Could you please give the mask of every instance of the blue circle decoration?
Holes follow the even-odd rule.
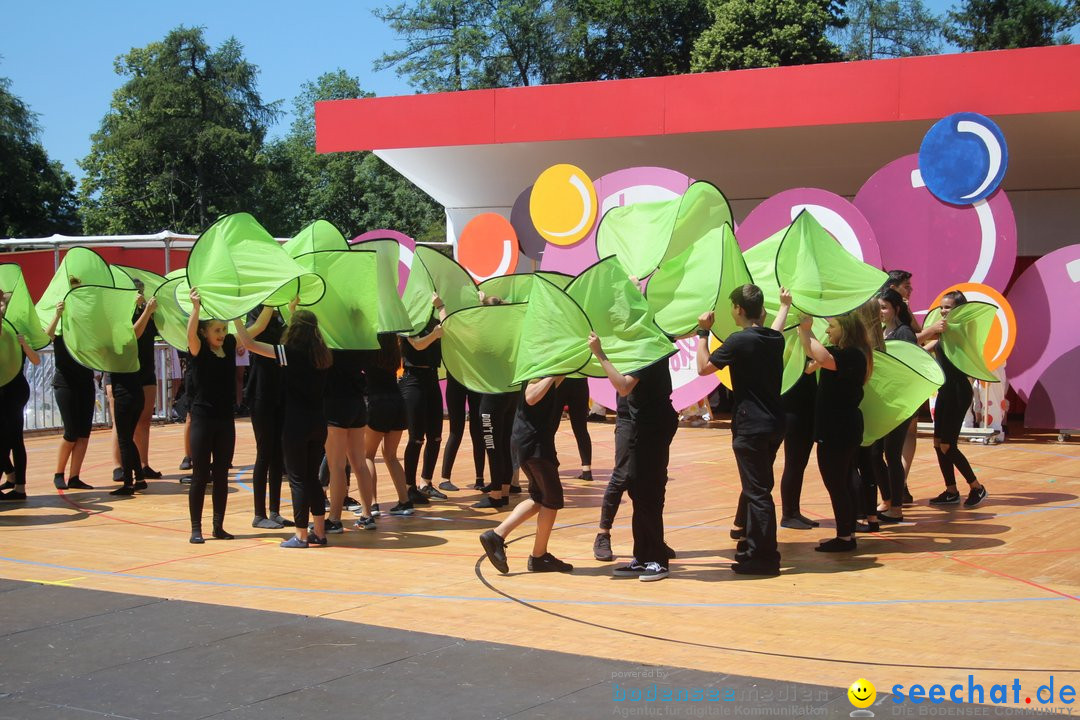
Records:
[[[991,195],[999,186],[1007,170],[1008,152],[1003,133],[993,121],[979,113],[963,112],[951,115],[935,123],[923,138],[919,153],[919,168],[924,182],[931,193],[944,202],[955,205],[970,205]]]

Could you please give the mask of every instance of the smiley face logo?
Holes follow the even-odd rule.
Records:
[[[848,698],[852,705],[857,708],[867,708],[872,704],[876,698],[876,690],[874,684],[864,678],[860,678],[853,683],[848,689]]]

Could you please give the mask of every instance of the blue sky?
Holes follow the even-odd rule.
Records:
[[[45,150],[78,177],[82,173],[75,162],[89,153],[90,134],[96,130],[121,79],[114,71],[113,62],[118,55],[160,39],[176,25],[204,26],[208,41],[215,46],[231,35],[243,43],[246,58],[260,68],[259,89],[264,101],[281,100],[288,111],[302,83],[339,67],[360,78],[364,88],[381,96],[410,93],[409,87],[392,71],[373,72],[371,63],[384,52],[402,47],[392,31],[370,11],[392,3],[375,0],[263,0],[257,3],[234,0],[133,1],[129,0],[13,0],[5,4],[0,56],[0,76],[12,79],[12,91],[37,112]],[[929,0],[926,4],[938,13],[953,4],[948,0]],[[288,128],[290,117],[285,114],[273,131],[278,135]]]

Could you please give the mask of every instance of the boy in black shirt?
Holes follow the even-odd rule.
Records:
[[[774,485],[773,462],[784,436],[785,417],[780,395],[783,370],[784,338],[778,330],[784,325],[791,300],[789,294],[782,290],[781,309],[772,329],[761,326],[765,316],[763,292],[756,285],[746,284],[731,292],[732,316],[741,330],[731,334],[715,352],[709,353],[709,333],[714,321],[714,312],[704,313],[698,320],[697,368],[699,375],[707,375],[729,365],[734,395],[732,430],[732,445],[738,468],[746,507],[746,517],[736,517],[736,525],[745,520],[746,537],[735,557],[734,572],[742,574],[778,575],[780,558],[776,539],[777,525],[772,490]]]

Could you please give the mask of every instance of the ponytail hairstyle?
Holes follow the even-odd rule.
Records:
[[[859,315],[859,310],[833,317],[841,330],[841,335],[836,347],[843,349],[853,347],[859,349],[866,359],[867,368],[863,383],[864,385],[870,378],[873,371],[873,347],[865,324]]]
[[[390,333],[383,333],[378,335],[380,347],[376,352],[373,364],[377,367],[390,372],[396,373],[401,365],[401,356],[400,339],[396,334]]]
[[[888,288],[879,293],[878,298],[888,303],[892,308],[898,323],[909,327],[913,327],[914,319],[909,307],[900,294],[894,288]]]
[[[332,354],[326,345],[322,334],[319,329],[317,317],[309,310],[297,310],[293,315],[282,337],[281,342],[289,353],[307,354],[310,358],[314,367],[320,370],[328,369],[333,363]]]

